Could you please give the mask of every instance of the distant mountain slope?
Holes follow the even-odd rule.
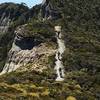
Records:
[[[4,100],[6,99],[17,100],[70,100],[70,98],[73,100],[100,100],[100,0],[44,0],[43,4],[37,5],[30,9],[23,5],[19,5],[15,4],[15,9],[12,3],[11,4],[1,4],[1,8],[0,12],[2,13],[0,21],[2,21],[4,26],[9,26],[8,31],[0,33],[0,69],[7,68],[6,73],[0,77],[0,97]],[[57,25],[62,26],[62,30],[63,38],[65,41],[66,48],[65,53],[61,56],[63,56],[63,61],[65,73],[65,80],[62,82],[56,82],[55,80],[57,75],[54,69],[56,59],[55,58],[55,53],[58,47],[54,28]],[[2,20],[2,19],[6,11],[7,18]],[[8,9],[14,13],[11,16],[8,12]],[[5,5],[7,7],[2,8]],[[4,22],[8,22],[5,25]],[[8,27],[4,27],[5,30]],[[15,67],[16,71],[13,71]],[[4,68],[5,62],[6,66]]]

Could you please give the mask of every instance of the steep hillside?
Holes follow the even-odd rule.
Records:
[[[36,17],[37,17],[37,15],[39,11],[40,10],[37,10],[41,8],[38,6],[36,6],[30,9],[24,4],[22,2],[22,4],[6,3],[2,3],[4,4],[0,4],[0,71],[1,71],[5,63],[6,57],[7,59],[7,54],[9,50],[10,49],[15,36],[14,32],[17,26],[18,27],[20,25],[27,23],[31,18]]]
[[[100,1],[98,0],[49,0],[43,0],[43,3],[34,7],[29,9],[24,5],[17,5],[13,7],[9,4],[1,4],[0,17],[2,22],[3,12],[7,12],[9,8],[14,9],[15,12],[10,16],[10,14],[6,15],[11,21],[11,24],[8,23],[9,27],[7,31],[0,35],[0,55],[0,69],[3,68],[6,74],[0,76],[0,98],[3,100],[9,99],[14,100],[53,100],[99,100],[100,98],[100,40],[100,12],[99,14]],[[54,68],[56,59],[55,58],[56,53],[58,46],[57,42],[56,35],[54,28],[57,24],[58,25],[62,26],[62,37],[65,42],[66,49],[63,55],[63,61],[65,73],[64,82],[56,82],[55,80],[57,76]],[[19,18],[24,15],[23,21],[21,20],[22,23],[19,23]],[[16,13],[18,7],[23,10],[18,10],[20,14]],[[10,7],[3,7],[6,6],[10,5]],[[9,34],[13,34],[12,36]],[[5,62],[6,59],[6,64]]]
[[[7,56],[7,50],[8,52],[11,47],[12,41],[14,37],[13,30],[14,32],[15,27],[19,25],[20,24],[26,23],[24,22],[27,20],[26,16],[28,11],[29,11],[28,7],[25,6],[21,4],[20,6],[20,4],[8,3],[2,3],[4,4],[0,4],[0,70],[4,64],[5,60]]]

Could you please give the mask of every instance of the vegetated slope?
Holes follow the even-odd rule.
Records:
[[[40,23],[45,24],[47,28],[52,30],[52,29],[55,25],[59,25],[58,24],[63,26],[64,40],[65,38],[66,47],[66,51],[64,55],[63,54],[64,59],[63,59],[65,67],[66,72],[64,73],[66,74],[65,81],[61,83],[57,82],[55,82],[55,77],[56,77],[54,69],[54,61],[55,63],[54,55],[52,56],[48,59],[48,63],[50,64],[50,67],[42,73],[37,72],[33,70],[29,71],[18,70],[9,74],[0,77],[0,83],[1,81],[0,87],[2,91],[0,96],[4,99],[10,97],[8,98],[15,99],[30,99],[43,100],[47,99],[52,100],[67,100],[65,99],[69,96],[73,96],[78,100],[92,100],[96,99],[99,100],[100,98],[100,88],[99,83],[100,85],[100,78],[99,80],[100,74],[100,33],[99,35],[100,27],[99,23],[100,19],[100,15],[99,12],[100,1],[98,0],[90,0],[92,1],[86,0],[51,0],[51,3],[54,8],[58,9],[61,14],[62,18],[61,18],[57,20],[53,20],[41,22],[40,20],[34,19],[30,21],[29,25],[29,29],[31,28],[33,32],[40,34],[39,36],[45,36],[50,38],[53,36],[51,35],[46,35],[47,30],[43,28],[43,30],[39,28],[41,27]],[[31,27],[35,24],[35,28]],[[17,92],[17,95],[14,95],[15,92]]]
[[[21,24],[25,23],[28,18],[27,19],[27,14],[29,10],[30,9],[26,6],[22,4],[6,3],[2,3],[4,4],[0,4],[0,68],[1,70],[3,66],[6,58],[7,57],[7,53],[9,50],[11,46],[14,36],[14,32],[13,32],[16,26],[20,25]]]

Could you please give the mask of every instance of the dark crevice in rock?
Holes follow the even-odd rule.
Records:
[[[30,50],[35,46],[39,45],[41,42],[42,41],[38,41],[33,37],[24,37],[16,36],[14,41],[16,45],[22,49],[22,50],[26,50],[26,49]]]

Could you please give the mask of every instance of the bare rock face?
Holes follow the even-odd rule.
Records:
[[[42,5],[42,10],[43,14],[42,12],[43,18],[48,19],[57,19],[61,17],[59,10],[55,7],[54,6],[51,2],[50,0],[43,0]]]
[[[51,43],[44,43],[36,41],[35,42],[35,38],[31,35],[31,36],[27,33],[29,33],[27,29],[25,29],[26,25],[24,25],[22,26],[17,28],[16,32],[15,30],[16,36],[13,43],[12,47],[8,54],[8,58],[6,63],[4,67],[2,73],[1,71],[0,75],[10,72],[14,71],[19,68],[21,70],[33,70],[41,72],[45,69],[47,69],[49,65],[48,61],[49,57],[49,56],[54,55],[55,51],[54,45],[51,41]]]
[[[30,35],[30,33],[28,29],[25,27],[28,25],[24,24],[26,25],[19,26],[16,30],[15,32],[16,36],[14,40],[14,44],[21,48],[22,50],[26,50],[26,49],[30,50],[31,49],[35,46],[34,37]]]
[[[17,28],[15,32],[16,36],[14,40],[14,44],[21,48],[22,50],[26,50],[26,49],[30,50],[35,46],[39,45],[42,41],[40,37],[38,38],[34,37],[36,36],[36,33],[31,32],[27,27],[27,24],[23,25],[22,25]]]
[[[29,70],[27,71],[31,70],[34,70],[38,72],[38,71],[41,72],[45,69],[47,69],[49,65],[48,60],[49,56],[54,55],[55,51],[56,50],[52,47],[49,47],[48,44],[44,43],[43,45],[43,43],[39,45],[35,47],[34,47],[30,50],[23,50],[19,48],[19,47],[14,44],[13,44],[12,48],[9,52],[8,55],[8,59],[4,67],[2,73],[1,71],[1,75],[6,73],[14,71],[19,68],[21,70],[25,70],[23,71]]]
[[[0,19],[0,33],[4,33],[8,31],[9,26],[11,22],[10,16],[6,16],[5,18],[5,13],[3,13]]]
[[[4,33],[8,32],[9,26],[15,21],[19,20],[20,17],[22,23],[23,23],[29,18],[27,17],[26,19],[25,15],[26,17],[29,10],[29,8],[21,4],[7,3],[3,3],[1,4],[0,5],[0,34],[3,33]]]

